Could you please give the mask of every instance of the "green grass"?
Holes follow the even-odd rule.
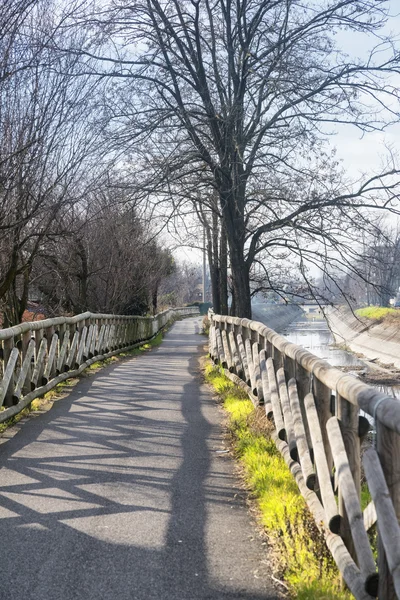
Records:
[[[229,430],[231,434],[236,455],[244,467],[246,481],[257,500],[260,509],[262,523],[279,556],[280,566],[280,573],[285,579],[293,596],[301,600],[348,600],[353,596],[340,589],[340,577],[323,537],[317,528],[290,472],[273,441],[268,435],[269,426],[262,410],[255,410],[247,395],[229,380],[218,367],[208,364],[205,370],[206,380],[211,383],[222,400],[229,417]]]
[[[362,308],[355,311],[355,314],[360,317],[364,317],[373,320],[381,320],[388,316],[393,316],[400,317],[400,310],[395,308],[384,307],[374,306],[367,306],[369,307]]]

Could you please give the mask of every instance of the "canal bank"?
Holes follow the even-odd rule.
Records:
[[[345,372],[351,373],[365,382],[377,387],[383,392],[388,395],[400,398],[400,385],[399,374],[392,369],[385,369],[375,363],[372,356],[369,360],[361,350],[355,350],[342,339],[335,339],[327,320],[320,318],[311,319],[301,312],[297,318],[280,331],[281,335],[291,342],[306,349],[319,358],[326,360],[331,365]]]
[[[356,353],[361,354],[370,361],[377,361],[385,367],[391,368],[400,369],[400,330],[397,323],[383,322],[372,322],[364,318],[358,318],[355,314],[348,310],[342,308],[338,309],[334,308],[327,311],[327,320],[334,339],[337,344],[344,344],[352,351]]]

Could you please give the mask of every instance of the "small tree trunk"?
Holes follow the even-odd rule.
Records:
[[[220,310],[221,314],[228,315],[228,293],[227,270],[227,263],[228,265],[227,256],[228,252],[227,247],[227,241],[226,230],[223,224],[221,228],[220,243],[220,279],[219,284],[220,306]]]
[[[221,313],[220,290],[220,280],[219,257],[218,239],[219,233],[218,216],[214,211],[212,218],[212,225],[206,227],[207,243],[207,253],[210,273],[213,309],[215,313],[219,314]]]
[[[156,315],[157,313],[158,294],[158,285],[156,285],[153,292],[152,297],[152,305],[153,315]]]

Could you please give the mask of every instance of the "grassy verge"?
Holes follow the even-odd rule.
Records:
[[[262,410],[255,410],[247,395],[230,381],[218,367],[208,363],[205,370],[205,378],[214,388],[220,397],[228,416],[228,426],[235,452],[244,468],[246,482],[257,501],[262,523],[277,554],[279,563],[279,576],[285,579],[293,596],[300,600],[349,600],[352,596],[345,591],[341,591],[338,571],[324,541],[313,520],[289,470],[268,434],[269,425]]]
[[[355,313],[357,316],[377,321],[381,321],[386,320],[395,321],[400,323],[400,309],[392,308],[388,307],[368,306],[369,307],[362,308],[355,311]]]

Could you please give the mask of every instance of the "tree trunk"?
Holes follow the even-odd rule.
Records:
[[[22,322],[23,315],[27,307],[29,295],[29,280],[32,266],[28,265],[22,274],[22,280],[19,287],[20,294],[18,294],[17,287],[17,278],[15,278],[4,298],[3,319],[3,327],[5,328],[14,326]]]
[[[217,213],[213,211],[212,217],[211,238],[209,248],[209,260],[212,290],[212,294],[213,308],[215,313],[220,314],[221,312],[220,289],[219,247],[218,245],[219,231],[219,222]]]
[[[243,207],[244,207],[245,188],[244,184],[232,192],[233,181],[227,191],[220,194],[220,201],[224,226],[229,247],[230,263],[231,268],[232,286],[235,299],[235,316],[251,319],[251,299],[250,290],[249,269],[245,256],[244,249],[246,229],[245,224]]]
[[[238,247],[230,247],[231,268],[233,292],[235,299],[235,316],[251,319],[252,314],[250,290],[249,273],[244,255],[243,249]]]
[[[156,315],[157,313],[158,295],[158,286],[156,283],[152,296],[152,307],[153,315]]]
[[[220,241],[220,262],[219,285],[220,307],[220,313],[226,315],[228,314],[228,293],[227,270],[228,259],[227,239],[225,226],[222,224],[221,228]]]

